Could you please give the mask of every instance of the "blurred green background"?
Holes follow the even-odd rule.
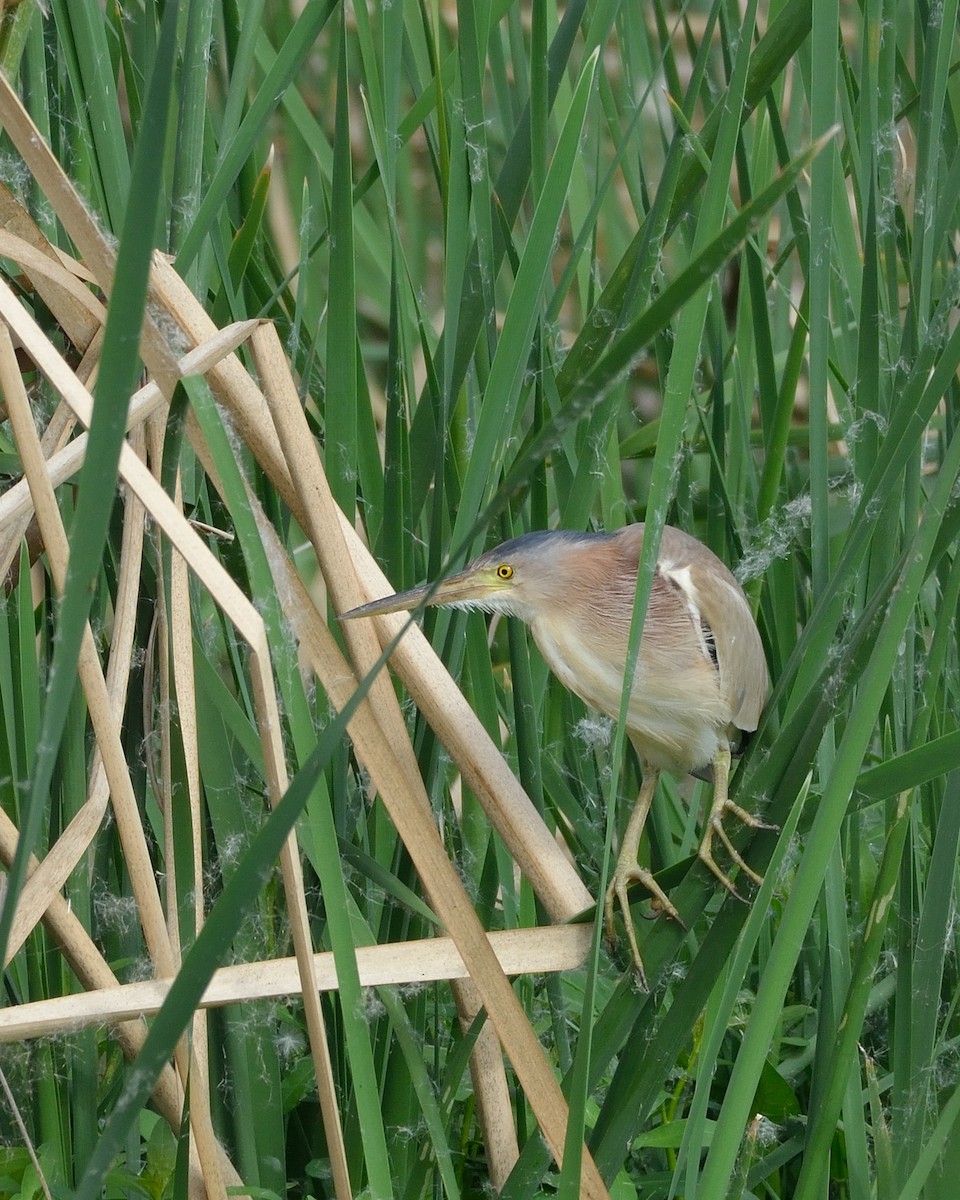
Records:
[[[636,991],[622,950],[600,949],[581,971],[518,979],[516,989],[566,1092],[613,1197],[951,1198],[960,1164],[956,887],[960,817],[957,301],[960,84],[956,0],[675,4],[618,2],[238,0],[23,0],[3,13],[0,61],[43,136],[119,252],[117,285],[131,298],[104,350],[97,399],[135,380],[146,248],[163,249],[216,323],[261,315],[278,328],[336,499],[399,590],[515,532],[667,521],[697,534],[737,570],[757,610],[774,688],[766,721],[736,776],[736,797],[783,827],[753,849],[768,882],[751,907],[719,894],[692,858],[704,785],[664,778],[643,851],[689,923],[639,923],[651,994]],[[371,1196],[488,1195],[488,1171],[462,1031],[446,984],[323,999],[354,1194]],[[46,688],[60,623],[86,611],[103,648],[112,629],[123,521],[108,475],[99,481],[103,536],[80,541],[84,482],[57,490],[80,568],[60,606],[42,555],[26,548],[0,608],[0,803],[41,858],[84,799],[93,746],[83,699]],[[0,1064],[24,1124],[0,1098],[0,1195],[54,1195],[187,1195],[185,1133],[117,1102],[131,1071],[106,1027],[2,1046]],[[639,778],[615,734],[551,678],[521,629],[450,613],[428,620],[427,632],[594,894],[601,885],[611,803],[625,821]],[[352,938],[388,942],[430,934],[410,860],[338,731],[309,758],[332,715],[325,696],[298,673],[290,640],[250,543],[211,536],[210,547],[267,618],[290,773],[315,781],[300,829],[314,945],[330,947],[329,888],[345,885]],[[258,1000],[213,1012],[209,1079],[215,1127],[253,1196],[334,1195],[300,1001]],[[263,822],[266,788],[243,646],[195,579],[191,584],[204,798],[204,907],[213,908]],[[532,925],[544,916],[436,740],[408,706],[420,766],[447,846],[488,929]],[[159,877],[170,866],[151,760],[159,722],[179,745],[178,718],[155,701],[149,632],[162,581],[160,540],[145,553],[123,742]],[[72,908],[123,981],[151,973],[117,829],[108,820],[65,889]],[[178,400],[222,425],[255,495],[322,603],[314,556],[281,498],[199,384]],[[38,926],[5,968],[6,1005],[69,994],[80,986],[48,933]],[[520,1089],[511,1093],[522,1153],[503,1196],[578,1195],[577,1171],[553,1166]],[[164,445],[167,485],[179,465],[187,515],[226,531],[250,517],[215,490],[172,416]],[[248,961],[292,953],[279,879],[249,894],[229,956]],[[72,249],[53,207],[4,135],[0,176],[53,244]],[[314,840],[319,809],[339,838],[338,885]],[[16,441],[0,424],[0,469],[10,484],[22,473]],[[28,288],[21,298],[69,359],[72,347]],[[55,401],[29,365],[25,379],[41,426]]]

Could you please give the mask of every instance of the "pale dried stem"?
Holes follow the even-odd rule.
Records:
[[[182,916],[176,864],[172,767],[174,694],[187,783],[193,877],[190,884],[194,899],[194,938],[201,930],[203,908],[199,770],[193,670],[188,571],[181,554],[169,555],[169,607],[167,598],[166,561],[161,540],[157,536],[157,660],[159,684],[160,795],[156,796],[162,810],[164,833],[164,878],[168,933],[178,967],[182,964],[181,925]],[[214,1140],[209,1090],[208,1035],[206,1014],[199,1010],[192,1017],[188,1058],[182,1038],[176,1052],[182,1075],[189,1066],[191,1120],[201,1160],[205,1163],[204,1182],[207,1197],[226,1197]],[[150,464],[157,481],[161,476],[166,423],[158,412],[147,422]],[[179,471],[173,499],[178,510],[183,510]],[[189,682],[183,682],[184,671],[189,671]],[[153,725],[144,728],[149,739]]]
[[[59,891],[83,857],[101,825],[109,797],[109,784],[98,742],[94,748],[87,800],[26,882],[20,894],[7,948],[8,962],[41,918],[51,896]],[[122,713],[125,709],[136,624],[142,554],[144,511],[134,496],[127,496],[126,502],[109,662],[106,681],[112,713]],[[137,440],[142,443],[142,430]]]
[[[157,1013],[169,993],[172,981],[156,979],[121,985],[114,979],[111,984],[81,968],[78,972],[90,991],[0,1008],[0,1043],[62,1034],[72,1030],[114,1024]],[[441,936],[429,939],[356,947],[358,978],[361,987],[404,986],[469,979],[468,970],[451,937]],[[506,975],[535,974],[575,968],[581,965],[593,935],[590,925],[585,924],[499,931],[486,935]],[[299,995],[301,983],[297,959],[290,957],[260,962],[235,964],[216,970],[200,1003],[206,1008]],[[318,988],[325,992],[336,991],[339,985],[335,957],[330,951],[314,955],[314,969]],[[92,943],[88,940],[86,950],[106,968]],[[6,853],[3,832],[0,828],[0,857]],[[58,938],[64,937],[62,925],[51,926]],[[61,914],[66,911],[66,903],[60,898]],[[67,933],[66,941],[76,941]]]
[[[4,256],[19,264],[30,278],[31,284],[48,308],[55,313],[71,344],[85,354],[102,329],[105,319],[105,311],[102,304],[84,283],[87,274],[74,260],[69,259],[49,243],[31,216],[5,184],[0,183],[0,235]]]
[[[264,326],[255,332],[251,343],[257,368],[291,476],[301,496],[307,531],[334,604],[341,612],[361,602],[355,573],[339,524],[337,510],[284,353],[274,326]],[[518,1149],[502,1052],[493,1026],[487,1022],[479,1033],[471,1058],[471,1072],[477,1096],[491,1176],[498,1188],[516,1164]],[[389,743],[394,747],[412,801],[429,806],[398,700],[386,671],[378,673],[372,680],[366,698]],[[381,653],[374,629],[368,623],[358,622],[345,626],[345,635],[355,667],[361,677],[373,669]],[[466,1018],[468,1025],[479,1010],[473,989],[454,981],[453,990],[459,1012],[471,1014]],[[310,603],[304,591],[294,586],[289,568],[290,585],[280,594],[289,601],[295,592],[295,608]],[[272,539],[274,554],[286,556],[280,544]],[[287,618],[295,622],[295,614],[287,611]],[[271,531],[262,528],[262,535],[269,538]]]

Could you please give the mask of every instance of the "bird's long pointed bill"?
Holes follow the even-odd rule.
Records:
[[[427,584],[370,602],[341,614],[342,620],[413,610],[421,606],[453,605],[477,600],[479,591],[476,579],[471,572],[463,572],[436,583]]]

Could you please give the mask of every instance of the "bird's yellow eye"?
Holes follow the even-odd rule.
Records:
[[[496,573],[498,578],[505,581],[511,579],[514,573],[513,567],[508,564],[502,564],[497,567]]]

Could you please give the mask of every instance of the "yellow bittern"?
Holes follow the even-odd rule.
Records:
[[[763,881],[735,848],[721,823],[728,812],[750,827],[771,828],[727,798],[731,759],[744,735],[756,730],[767,695],[767,670],[760,637],[744,592],[723,561],[696,539],[670,526],[664,528],[629,699],[625,726],[641,763],[642,786],[623,838],[616,867],[604,902],[608,933],[612,933],[614,901],[622,906],[633,959],[644,983],[643,967],[629,908],[627,886],[639,881],[663,910],[679,922],[679,914],[650,871],[638,864],[639,843],[661,770],[713,777],[714,793],[698,856],[725,888],[739,896],[734,884],[713,858],[713,839],[718,838],[734,864],[756,884]],[[611,533],[535,532],[514,538],[484,553],[456,575],[366,604],[343,615],[349,618],[413,609],[423,604],[477,609],[517,616],[528,624],[545,661],[563,684],[590,706],[614,718],[619,714],[644,525],[633,524]]]

